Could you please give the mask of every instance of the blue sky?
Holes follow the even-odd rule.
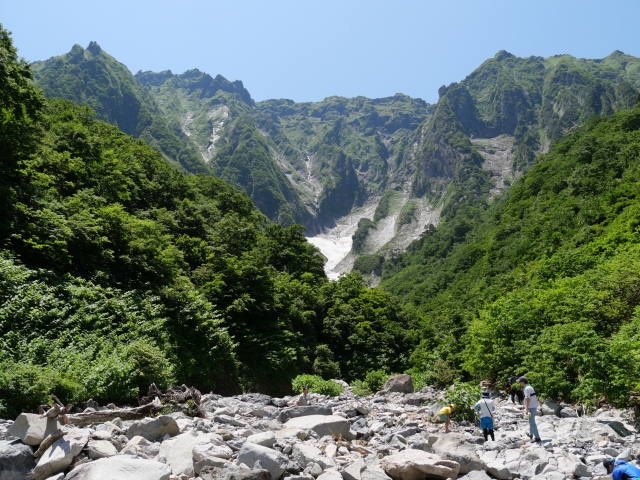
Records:
[[[380,97],[403,93],[435,103],[439,86],[463,79],[486,59],[503,49],[519,56],[567,54],[587,58],[602,58],[617,49],[640,57],[639,28],[640,2],[636,1],[462,1],[371,1],[349,0],[296,1],[138,0],[83,1],[75,0],[0,0],[0,22],[11,31],[21,56],[30,61],[41,60],[68,52],[76,42],[85,48],[92,39],[132,71],[170,69],[176,74],[195,67],[213,75],[220,74],[231,80],[242,80],[254,99],[289,98],[299,101],[318,101],[330,95]]]

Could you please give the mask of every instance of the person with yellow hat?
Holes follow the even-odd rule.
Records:
[[[449,429],[451,421],[451,415],[456,408],[454,404],[444,407],[440,410],[436,416],[436,421],[441,422],[445,422],[444,429],[444,433],[449,433]]]

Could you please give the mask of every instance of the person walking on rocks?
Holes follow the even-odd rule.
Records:
[[[448,406],[441,409],[436,416],[436,420],[440,422],[445,422],[444,429],[444,433],[449,433],[449,429],[451,421],[451,415],[456,408],[454,404]]]
[[[298,406],[308,406],[309,404],[309,397],[308,399],[309,390],[308,386],[304,386],[302,394],[300,396],[296,402],[297,407]]]
[[[640,469],[622,460],[615,460],[613,457],[603,462],[603,465],[606,469],[608,474],[612,474],[613,480],[625,480],[640,479]]]
[[[513,385],[518,383],[518,377],[513,372],[508,380],[508,384],[506,388],[506,392],[510,394],[512,403],[514,404],[516,403],[515,399],[517,398],[519,404],[522,403],[522,396],[521,391],[513,387]]]
[[[493,412],[495,412],[496,408],[488,391],[483,391],[480,400],[475,404],[474,409],[480,417],[480,426],[482,430],[485,441],[487,441],[489,436],[491,437],[492,441],[495,441],[494,431]]]
[[[518,382],[524,388],[525,406],[525,416],[528,418],[530,427],[530,436],[533,442],[541,442],[539,435],[535,419],[537,411],[538,403],[536,394],[533,388],[529,383],[526,377],[519,377]]]

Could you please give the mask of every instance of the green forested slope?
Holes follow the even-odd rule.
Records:
[[[90,397],[102,401],[131,401],[153,381],[162,386],[185,383],[224,394],[248,388],[274,394],[287,393],[294,375],[323,367],[315,360],[335,356],[343,378],[354,379],[372,369],[403,370],[416,340],[411,336],[411,320],[385,292],[367,290],[356,274],[331,284],[326,280],[317,250],[305,241],[300,226],[285,228],[271,222],[254,207],[249,198],[225,182],[210,175],[185,175],[170,165],[150,146],[97,119],[92,109],[64,100],[45,100],[41,91],[32,84],[30,68],[18,58],[7,32],[0,28],[0,136],[2,205],[0,239],[0,416],[16,414],[46,401],[51,390],[69,402],[81,402]]]
[[[154,99],[125,66],[101,49],[97,43],[91,42],[86,50],[75,44],[69,53],[43,61],[33,63],[34,79],[36,83],[44,92],[47,97],[62,98],[89,105],[96,113],[98,118],[114,125],[127,134],[143,139],[161,152],[169,162],[191,173],[204,173],[208,171],[207,166],[188,137],[178,128],[171,128]]]
[[[638,365],[640,314],[640,269],[640,106],[609,116],[593,116],[585,126],[573,131],[547,154],[538,158],[532,169],[489,206],[480,200],[463,203],[439,226],[431,229],[404,255],[385,265],[382,287],[401,298],[423,318],[424,339],[412,358],[418,370],[431,370],[439,357],[472,378],[504,379],[513,369],[530,377],[545,395],[592,402],[602,396],[615,401],[626,401],[630,392],[640,387]]]

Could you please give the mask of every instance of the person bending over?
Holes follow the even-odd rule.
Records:
[[[622,460],[615,460],[614,457],[602,462],[608,473],[612,475],[613,480],[625,480],[640,479],[640,469]]]
[[[456,406],[452,404],[447,407],[442,408],[437,415],[437,421],[445,422],[444,429],[444,433],[449,433],[449,429],[451,421],[451,413],[455,410]]]

